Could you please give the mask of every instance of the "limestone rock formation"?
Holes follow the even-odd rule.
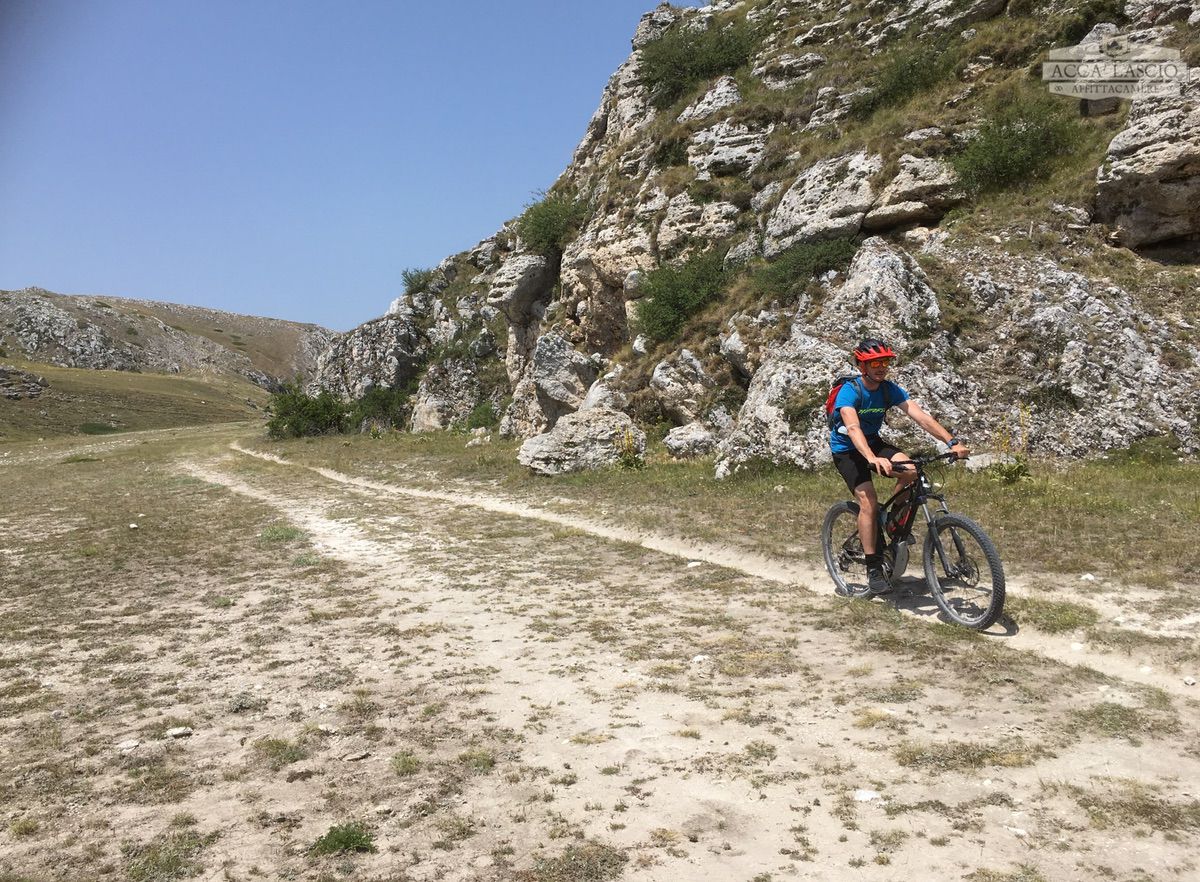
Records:
[[[525,440],[518,454],[518,462],[541,474],[554,475],[613,466],[623,462],[640,459],[644,455],[646,438],[644,432],[635,426],[625,413],[599,408],[595,408],[568,415],[561,419],[551,431]]]
[[[35,399],[41,396],[49,384],[44,378],[36,374],[18,369],[14,366],[0,364],[0,397],[11,400],[30,399]]]
[[[1126,128],[1113,139],[1097,177],[1097,214],[1099,219],[1114,226],[1117,241],[1130,247],[1138,247],[1182,237],[1200,235],[1200,69],[1195,69],[1181,96],[1144,98],[1133,103]]]
[[[312,385],[314,389],[324,389],[344,398],[359,399],[374,387],[395,388],[403,386],[416,377],[417,371],[425,362],[430,346],[429,340],[409,314],[395,313],[366,323],[335,339],[320,357]]]

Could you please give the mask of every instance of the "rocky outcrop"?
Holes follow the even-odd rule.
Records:
[[[767,257],[776,256],[795,243],[856,235],[876,198],[870,181],[882,168],[882,159],[860,152],[816,162],[786,191],[767,221],[765,232],[764,253]]]
[[[1196,69],[1180,97],[1145,98],[1133,103],[1126,128],[1111,141],[1105,161],[1098,172],[1096,205],[1098,219],[1113,226],[1115,239],[1121,244],[1135,248],[1182,237],[1200,235],[1200,69]]]
[[[240,376],[266,389],[275,390],[285,381],[312,373],[319,355],[334,333],[315,326],[158,301],[105,297],[60,295],[36,287],[18,291],[0,291],[0,348],[29,359],[73,368],[174,373],[226,374]]]
[[[540,474],[554,475],[634,463],[643,459],[645,448],[645,435],[625,413],[600,408],[596,408],[568,415],[557,422],[553,430],[526,440],[518,452],[518,462]]]
[[[391,314],[366,323],[335,339],[320,357],[311,387],[315,390],[324,389],[346,399],[359,399],[374,387],[395,388],[407,385],[426,362],[430,348],[429,341],[409,312]]]
[[[957,176],[952,167],[943,160],[935,158],[921,158],[906,154],[899,158],[899,172],[883,191],[863,220],[863,229],[868,231],[886,229],[907,224],[931,222],[941,218],[949,209],[963,200],[964,195],[959,188]]]
[[[0,397],[11,400],[34,399],[39,398],[50,385],[43,377],[36,374],[21,370],[13,366],[0,364]]]
[[[414,399],[410,428],[413,433],[446,429],[456,425],[465,426],[468,418],[482,397],[480,383],[470,363],[462,359],[452,359],[431,364],[422,378]]]
[[[528,370],[518,382],[513,394],[513,400],[501,426],[501,433],[507,436],[527,437],[541,433],[554,426],[560,418],[579,409],[598,372],[598,363],[574,350],[568,341],[559,335],[548,333],[538,339]]]
[[[649,385],[656,398],[663,413],[678,424],[689,423],[697,419],[701,414],[705,398],[716,385],[699,360],[691,351],[685,348],[675,356],[658,364],[653,371]]]

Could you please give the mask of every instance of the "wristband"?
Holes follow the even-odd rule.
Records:
[[[951,448],[962,443],[961,439],[955,438],[957,437],[953,437],[944,443],[949,448]]]

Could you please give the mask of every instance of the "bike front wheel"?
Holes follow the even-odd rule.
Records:
[[[858,531],[858,521],[859,507],[857,503],[845,501],[836,504],[828,511],[822,526],[821,541],[827,569],[836,586],[836,594],[849,597],[866,597],[869,591],[865,557]]]
[[[1001,561],[995,546],[979,525],[970,519],[957,514],[941,514],[930,526],[924,545],[924,571],[934,600],[945,615],[956,623],[975,630],[983,630],[991,626],[1001,615],[1005,598],[1005,580]]]

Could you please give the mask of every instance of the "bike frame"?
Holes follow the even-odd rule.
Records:
[[[958,456],[952,452],[935,456],[912,459],[911,463],[899,463],[894,466],[907,470],[915,470],[917,474],[916,480],[892,495],[880,508],[884,524],[893,508],[906,502],[905,497],[912,496],[911,507],[920,507],[924,515],[927,528],[931,527],[938,514],[930,506],[930,500],[940,502],[940,513],[950,513],[943,494],[936,492],[924,470],[925,466],[942,459],[955,460]],[[910,515],[889,540],[881,523],[878,527],[878,547],[892,549],[894,556],[896,547],[911,537],[916,518]],[[950,572],[950,567],[940,540],[935,534],[933,543],[945,572]],[[960,555],[963,551],[957,533],[951,532]]]

